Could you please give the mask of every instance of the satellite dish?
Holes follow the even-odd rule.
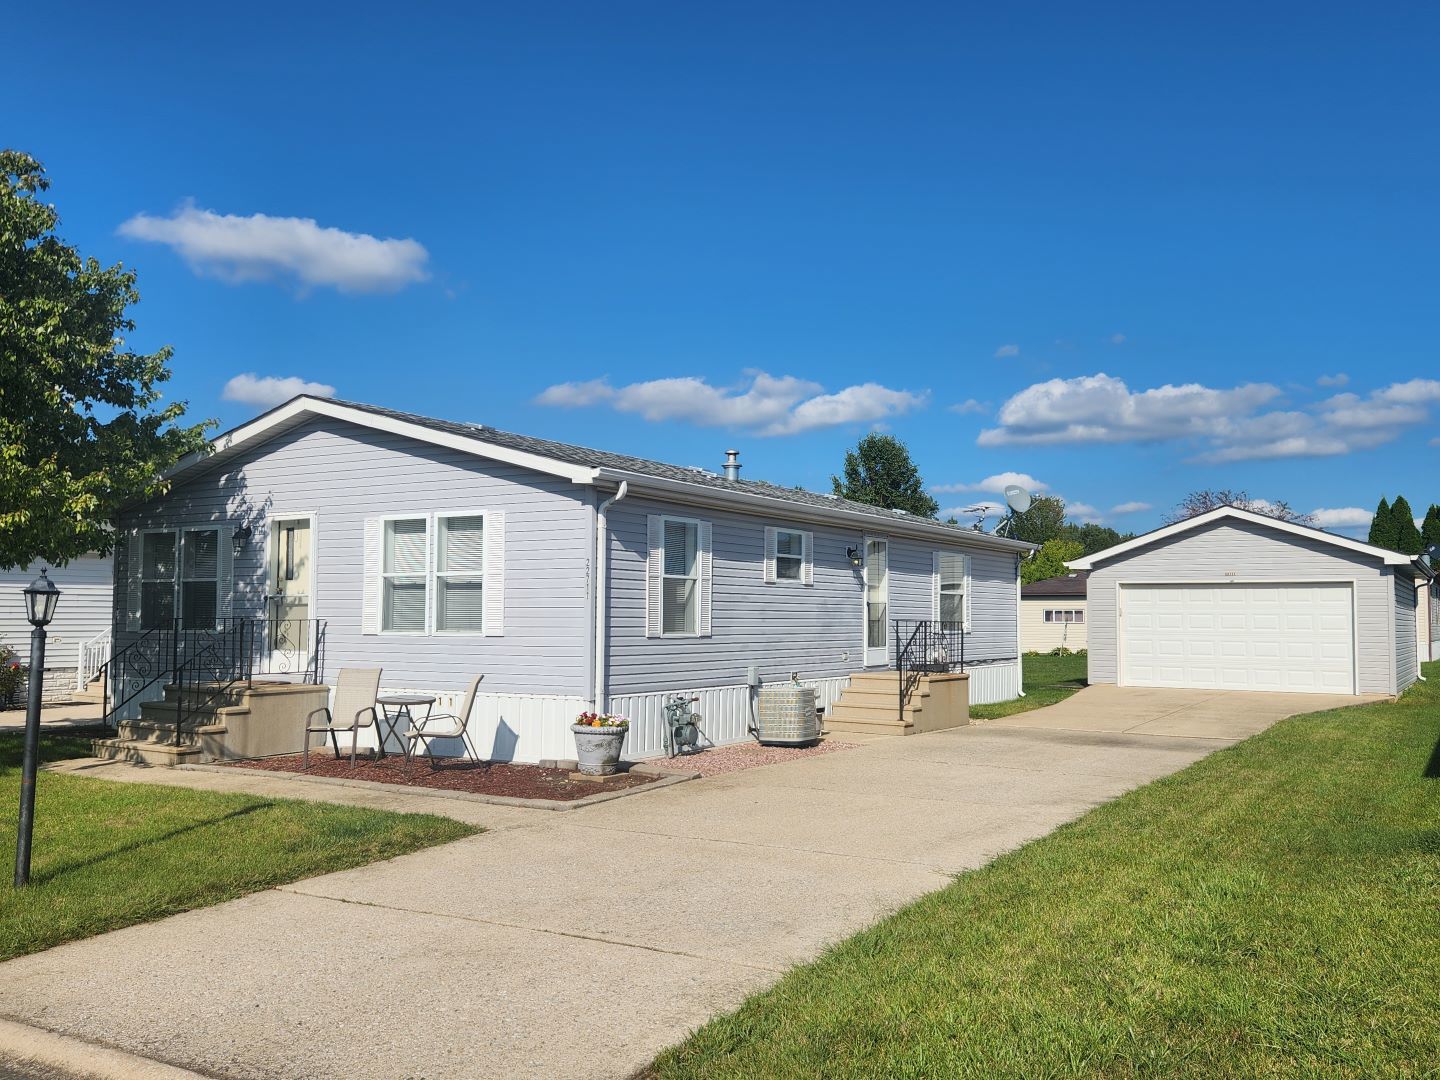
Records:
[[[1018,485],[1007,485],[1004,490],[1005,500],[1010,509],[1015,513],[1025,513],[1032,506],[1032,498],[1030,493]]]

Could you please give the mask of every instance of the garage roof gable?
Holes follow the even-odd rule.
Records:
[[[1129,552],[1218,521],[1233,519],[1248,522],[1311,539],[1318,539],[1342,548],[1374,557],[1387,565],[1404,566],[1424,576],[1430,576],[1423,565],[1408,555],[1318,529],[1282,520],[1237,507],[1227,505],[1141,535],[1088,556],[1068,563],[1071,570],[1093,570],[1096,565],[1124,555]]]

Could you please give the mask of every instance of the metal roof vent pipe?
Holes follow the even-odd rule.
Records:
[[[741,465],[739,461],[739,451],[735,449],[728,449],[726,452],[726,460],[724,466],[724,475],[727,480],[738,481],[740,477],[740,473]]]

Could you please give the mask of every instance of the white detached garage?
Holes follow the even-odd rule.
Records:
[[[1399,693],[1418,677],[1417,592],[1430,580],[1430,569],[1411,557],[1337,535],[1224,506],[1070,563],[1072,570],[1089,570],[1089,681],[1134,686],[1315,693]]]

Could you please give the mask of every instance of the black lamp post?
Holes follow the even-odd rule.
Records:
[[[41,575],[24,590],[28,620],[32,625],[30,664],[28,675],[28,696],[22,770],[20,813],[14,883],[17,888],[28,884],[30,870],[41,704],[43,688],[46,633],[45,627],[53,617],[60,593],[43,568]]]

